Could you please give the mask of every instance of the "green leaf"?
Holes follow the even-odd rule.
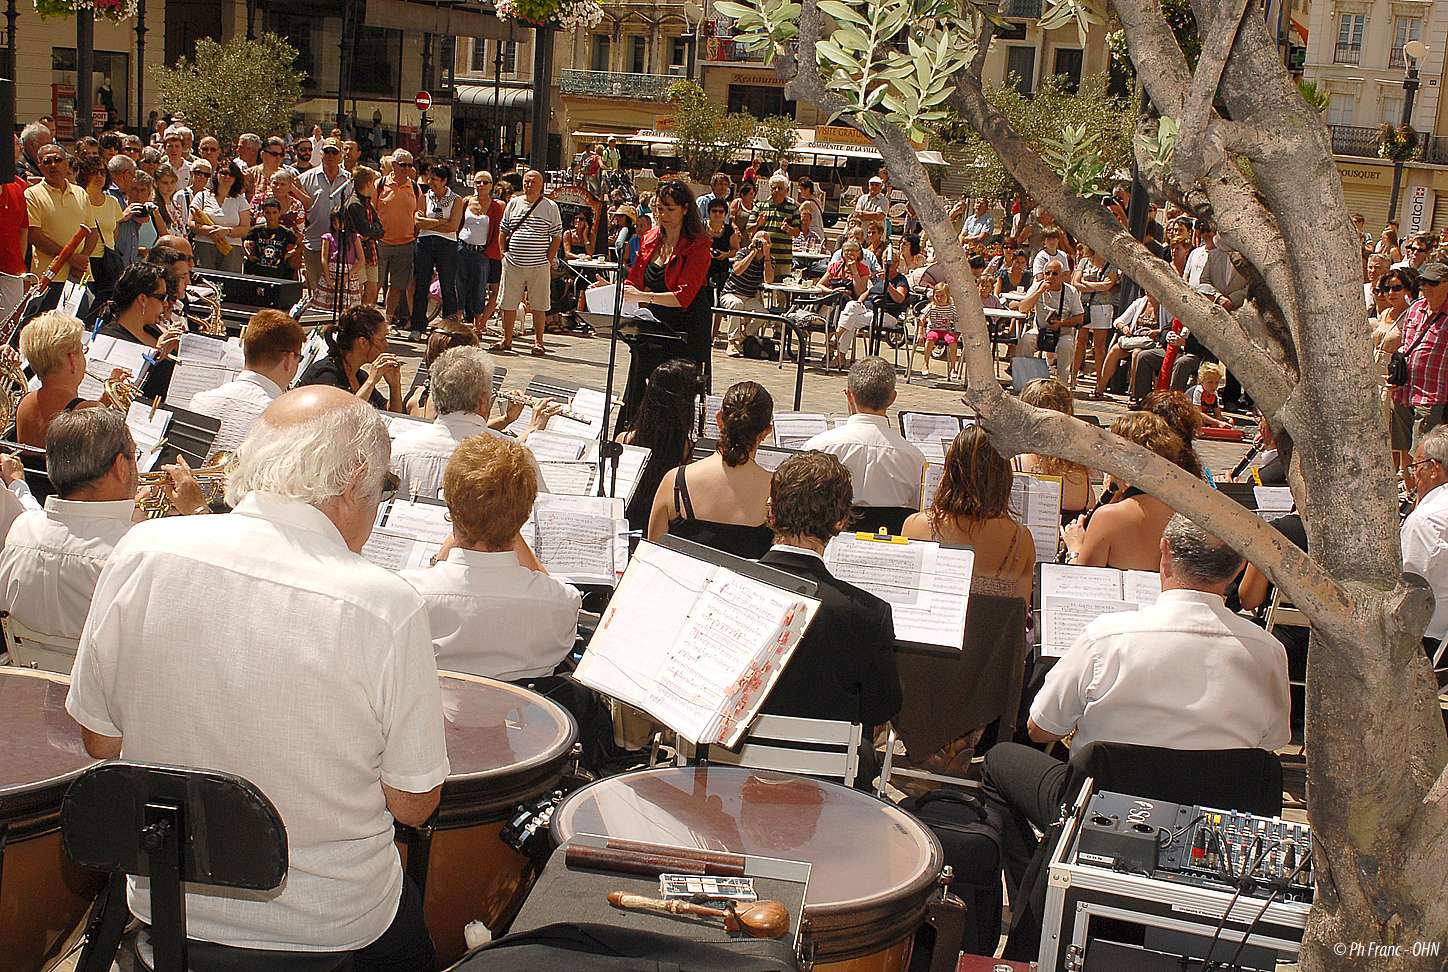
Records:
[[[734,2],[730,0],[718,0],[712,5],[715,11],[737,22],[747,16],[753,15],[758,16],[754,8],[742,3]]]
[[[834,41],[821,39],[816,45],[816,55],[825,59],[845,69],[859,69],[859,62],[855,57],[842,49]]]
[[[820,11],[840,22],[847,22],[856,24],[862,27],[869,27],[869,22],[866,17],[850,5],[839,0],[820,0],[818,7]],[[719,5],[715,4],[716,10]]]

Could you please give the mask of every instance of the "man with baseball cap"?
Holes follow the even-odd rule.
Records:
[[[877,175],[868,179],[867,192],[858,197],[854,210],[861,220],[867,223],[875,222],[883,224],[888,212],[888,198],[883,194],[884,179]]]
[[[378,247],[378,268],[379,284],[385,291],[385,311],[388,320],[400,329],[408,327],[404,322],[410,318],[410,292],[412,283],[418,202],[415,180],[414,156],[407,150],[399,148],[391,155],[391,166],[381,183],[376,202],[378,215],[383,227],[383,236]]]
[[[343,190],[350,181],[350,175],[342,166],[342,148],[340,140],[330,136],[321,142],[322,164],[302,174],[299,183],[312,201],[307,213],[303,235],[304,272],[308,290],[314,293],[322,278],[322,238],[330,229],[331,216],[334,210],[340,210],[350,192]]]
[[[1444,421],[1445,404],[1448,400],[1448,264],[1436,261],[1422,265],[1418,272],[1420,297],[1410,306],[1402,319],[1402,349],[1407,358],[1408,382],[1394,389],[1393,423],[1400,428],[1409,427],[1414,447],[1421,438]]]

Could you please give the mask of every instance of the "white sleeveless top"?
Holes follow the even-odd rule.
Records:
[[[424,199],[425,204],[424,213],[428,218],[445,219],[452,211],[452,206],[461,199],[458,194],[449,189],[445,197],[440,199],[430,190],[425,194]],[[436,230],[421,230],[418,235],[422,237],[432,236],[450,240],[458,240],[458,233],[447,233]]]

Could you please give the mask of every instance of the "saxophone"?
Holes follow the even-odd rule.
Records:
[[[225,338],[227,334],[226,326],[222,316],[222,303],[220,293],[214,291],[209,294],[199,294],[197,298],[207,305],[208,311],[206,317],[185,315],[187,321],[196,325],[200,333],[214,337]]]

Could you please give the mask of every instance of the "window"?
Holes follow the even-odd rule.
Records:
[[[591,63],[591,70],[598,72],[605,72],[609,70],[610,52],[610,36],[602,34],[593,35]]]
[[[1066,79],[1064,87],[1066,91],[1074,92],[1078,90],[1082,74],[1083,60],[1083,51],[1079,49],[1060,48],[1055,51],[1054,69],[1053,74]]]
[[[1031,46],[1016,45],[1007,47],[1006,72],[1006,79],[1009,83],[1013,75],[1015,85],[1022,94],[1029,95],[1033,93],[1035,78],[1035,63],[1036,49]]]
[[[1401,94],[1384,94],[1380,100],[1380,122],[1396,126],[1400,124],[1402,120],[1403,98]]]
[[[313,18],[304,15],[283,13],[268,13],[268,28],[286,40],[298,52],[292,67],[303,75],[303,92],[315,92],[320,90],[318,65],[313,49],[321,45],[313,45]]]
[[[1396,68],[1406,67],[1406,60],[1403,48],[1410,41],[1420,39],[1422,23],[1421,19],[1416,17],[1396,17],[1394,21],[1393,45],[1389,56],[1389,67]]]
[[[1334,55],[1334,63],[1356,64],[1360,63],[1361,49],[1365,25],[1365,14],[1342,14],[1339,18],[1339,30]]]
[[[646,37],[639,35],[630,38],[631,48],[630,60],[632,73],[639,74],[647,73],[646,60]]]
[[[503,55],[502,72],[510,75],[516,73],[517,69],[517,42],[511,40],[503,44]]]
[[[669,62],[670,66],[684,66],[687,62],[687,47],[688,41],[683,37],[673,37],[670,43],[670,58]]]
[[[774,115],[794,116],[796,107],[795,102],[785,99],[782,87],[770,87],[759,85],[738,85],[732,84],[728,86],[727,101],[727,111],[732,112],[748,112],[758,118]]]
[[[357,25],[352,60],[351,87],[354,92],[372,94],[389,94],[396,91],[398,84],[396,72],[400,63],[401,30]]]
[[[1354,117],[1355,98],[1351,95],[1342,93],[1335,93],[1331,95],[1328,113],[1328,120],[1330,125],[1352,126]]]
[[[488,63],[486,41],[481,38],[473,38],[472,43],[472,48],[470,62],[470,72],[476,74],[487,73],[489,67]]]

